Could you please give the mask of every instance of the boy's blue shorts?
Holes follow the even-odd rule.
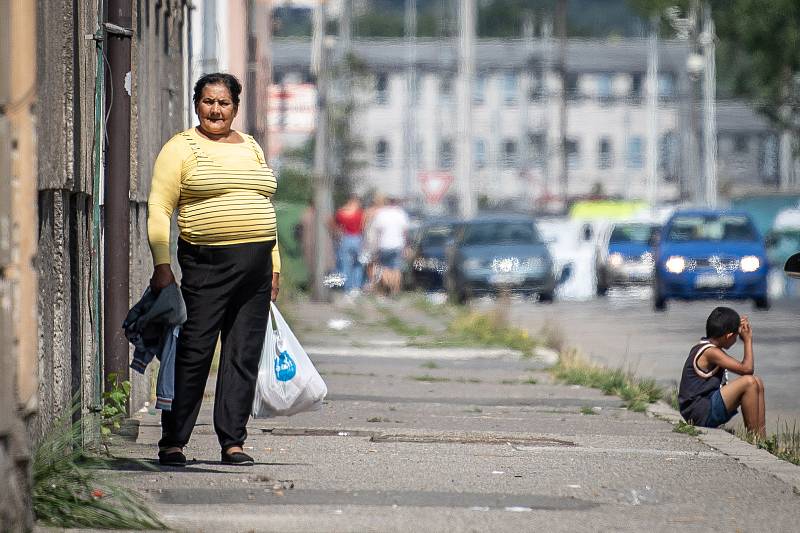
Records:
[[[736,415],[738,411],[738,409],[729,412],[724,403],[720,390],[718,388],[712,395],[710,399],[710,411],[707,419],[704,425],[706,427],[715,428],[726,423]]]

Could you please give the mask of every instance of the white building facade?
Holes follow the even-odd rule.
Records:
[[[641,39],[615,41],[570,41],[567,48],[565,89],[555,65],[556,46],[549,42],[480,40],[476,43],[472,103],[472,194],[490,201],[531,204],[563,193],[559,144],[559,106],[563,89],[567,99],[567,194],[571,199],[597,194],[638,200],[647,196],[648,112],[646,101],[647,40]],[[402,40],[355,41],[353,52],[368,69],[354,95],[358,110],[351,120],[365,150],[360,156],[365,165],[352,179],[358,191],[374,190],[415,201],[425,201],[424,180],[432,175],[453,177],[457,152],[457,50],[452,40],[419,40],[412,51]],[[685,69],[688,48],[684,42],[668,41],[659,44],[657,127],[658,159],[657,197],[661,200],[692,199],[701,191],[701,114],[691,98],[692,83]],[[762,120],[743,104],[718,104],[719,140],[719,182],[727,187],[770,187],[778,183],[776,136]],[[308,80],[309,42],[277,39],[273,44],[273,80]],[[452,183],[448,193],[456,193]]]

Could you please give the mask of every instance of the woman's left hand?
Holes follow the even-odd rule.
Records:
[[[279,285],[279,280],[280,274],[276,272],[273,272],[272,279],[271,301],[275,302],[277,300],[280,288]]]

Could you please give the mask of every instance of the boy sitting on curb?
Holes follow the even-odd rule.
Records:
[[[681,414],[686,421],[702,427],[717,427],[729,421],[741,406],[745,425],[748,430],[763,438],[766,436],[765,421],[764,385],[760,377],[754,375],[754,364],[751,327],[746,316],[741,318],[736,311],[727,307],[716,307],[709,316],[706,325],[706,337],[692,347],[683,369],[679,391],[679,405]],[[741,362],[727,354],[725,350],[734,345],[738,335],[744,343],[744,355]],[[727,369],[743,377],[727,384]]]

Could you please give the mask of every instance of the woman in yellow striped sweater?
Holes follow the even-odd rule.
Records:
[[[178,210],[178,262],[182,271],[181,292],[186,304],[188,317],[178,340],[175,370],[175,393],[171,411],[162,411],[162,438],[159,443],[159,460],[163,465],[182,466],[187,462],[182,449],[188,442],[198,415],[218,336],[223,340],[214,402],[214,425],[221,448],[222,463],[252,466],[253,458],[243,452],[270,303],[278,294],[280,265],[275,211],[271,202],[277,183],[260,147],[251,136],[232,129],[232,122],[237,113],[241,90],[239,81],[230,74],[216,73],[203,76],[195,84],[193,97],[199,125],[176,135],[163,146],[155,164],[148,206],[148,234],[154,265],[151,287],[157,291],[176,281],[170,265],[170,223],[174,210]]]

